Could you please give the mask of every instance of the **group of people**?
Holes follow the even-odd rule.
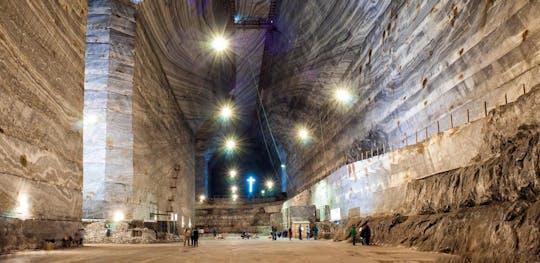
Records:
[[[84,237],[85,233],[83,228],[80,228],[75,232],[74,237],[70,235],[68,236],[64,236],[62,239],[62,247],[66,248],[71,247],[76,247],[83,246]]]
[[[305,229],[302,225],[298,225],[298,239],[301,240],[303,239],[303,232],[305,232],[305,236],[308,241],[310,238],[317,239],[318,239],[318,235],[319,231],[318,227],[315,225],[311,228],[308,224],[306,228]],[[280,236],[285,238],[288,237],[290,241],[293,237],[293,232],[292,227],[290,227],[286,230],[281,233],[277,233],[277,228],[272,227],[272,232],[273,240],[275,240]]]
[[[366,224],[360,228],[360,232],[359,234],[360,240],[363,245],[370,245],[371,231],[370,227]],[[356,244],[357,230],[355,225],[353,225],[350,232],[352,239],[353,246],[357,245]]]
[[[316,225],[313,226],[313,228],[310,228],[309,224],[304,230],[304,227],[300,224],[298,228],[298,236],[299,240],[302,240],[302,234],[304,231],[305,229],[306,235],[306,239],[308,240],[311,238],[317,239],[318,237],[318,229]],[[293,228],[289,227],[289,239],[292,239],[292,229]]]
[[[350,231],[350,235],[352,239],[353,246],[355,246],[357,241],[357,236],[359,237],[359,241],[364,245],[370,245],[371,234],[371,230],[368,224],[364,224],[359,230],[359,234],[355,225],[353,225]],[[184,231],[184,246],[190,246],[197,247],[200,234],[196,228],[186,228]],[[306,232],[305,236],[308,241],[311,238],[317,239],[319,230],[315,224],[311,229],[309,225],[305,228],[300,224],[298,227],[298,239],[302,240],[303,236],[303,232]],[[278,228],[275,226],[271,226],[271,236],[272,240],[277,240],[278,237],[289,237],[289,240],[292,240],[293,234],[292,227],[290,227],[286,230],[282,232],[278,232]],[[82,241],[84,238],[84,232],[81,230],[79,230],[76,235],[77,240],[78,244],[82,245]],[[241,236],[243,240],[246,238],[248,239],[252,237],[249,233],[243,232]],[[218,235],[217,229],[214,227],[213,233],[214,239],[217,239]]]
[[[186,228],[184,231],[184,246],[191,246],[196,247],[198,246],[199,232],[196,228]]]

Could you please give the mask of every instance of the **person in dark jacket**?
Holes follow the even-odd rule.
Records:
[[[365,224],[362,228],[360,232],[360,236],[362,239],[362,243],[365,245],[370,245],[371,231],[369,226],[367,225],[369,224]]]
[[[302,225],[299,225],[298,230],[299,236],[299,240],[302,240],[302,229],[303,229]]]
[[[198,246],[198,243],[199,233],[198,229],[194,228],[196,229],[193,229],[192,234],[192,244],[194,247]]]
[[[312,230],[314,238],[316,241],[318,238],[318,231],[319,231],[316,225],[313,227],[313,232]]]
[[[293,239],[292,238],[292,227],[289,227],[288,232],[289,240]]]

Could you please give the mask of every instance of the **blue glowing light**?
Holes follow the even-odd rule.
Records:
[[[240,15],[235,15],[234,18],[234,23],[238,23],[242,20],[241,19]]]
[[[247,181],[249,185],[249,193],[252,193],[253,191],[253,184],[254,184],[256,180],[251,176],[247,179]]]

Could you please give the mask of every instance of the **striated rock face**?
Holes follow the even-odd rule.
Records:
[[[133,95],[134,170],[134,197],[136,219],[150,219],[150,213],[157,213],[161,214],[172,213],[178,214],[178,225],[183,220],[186,224],[194,219],[195,186],[195,143],[194,136],[183,113],[177,102],[160,60],[163,55],[159,49],[155,50],[152,35],[152,24],[148,17],[155,15],[152,11],[142,7],[137,18],[135,57],[134,88]],[[164,216],[159,219],[169,220],[169,216]]]
[[[196,152],[197,158],[205,158],[211,155],[215,147],[218,128],[215,124],[214,113],[220,102],[228,97],[230,92],[235,86],[234,69],[233,65],[234,55],[227,52],[220,54],[215,53],[210,46],[213,37],[217,35],[223,35],[230,38],[228,27],[230,17],[225,7],[229,4],[222,1],[142,1],[138,6],[139,15],[136,20],[142,29],[138,32],[137,38],[141,37],[145,39],[146,56],[152,56],[151,66],[149,73],[159,71],[156,75],[142,74],[140,78],[150,78],[148,80],[166,87],[172,91],[168,96],[166,103],[175,103],[170,105],[179,108],[182,113],[181,122],[188,127],[196,144]],[[207,162],[197,162],[198,180],[197,185],[199,194],[207,194]],[[156,112],[155,116],[165,114],[168,112]],[[180,134],[186,132],[182,126]]]
[[[226,33],[226,29],[229,16],[226,11],[224,3],[220,1],[143,1],[138,7],[141,14],[140,20],[145,26],[145,36],[151,44],[153,51],[158,58],[167,82],[172,89],[191,129],[194,133],[209,123],[204,123],[212,117],[213,111],[219,99],[224,97],[233,86],[233,70],[230,59],[226,56],[219,56],[212,52],[210,45],[213,36]]]
[[[332,169],[358,157],[360,153],[384,146],[394,146],[414,142],[416,134],[422,140],[426,129],[430,136],[437,132],[437,120],[441,131],[467,122],[467,108],[472,121],[484,116],[484,102],[487,102],[488,111],[505,102],[505,95],[510,102],[523,93],[523,84],[527,91],[539,83],[538,68],[540,49],[538,45],[539,19],[539,3],[535,1],[306,1],[286,0],[280,3],[275,26],[265,58],[266,69],[263,73],[261,85],[264,90],[264,102],[279,141],[287,153],[287,171],[297,179],[289,181],[288,191],[293,192],[304,187],[310,178],[328,174]],[[331,99],[334,87],[349,86],[358,99],[352,108],[340,107]],[[291,128],[302,122],[313,130],[314,142],[311,147],[300,146],[291,135]],[[328,163],[334,163],[335,167],[328,167]]]
[[[0,89],[0,253],[19,248],[35,248],[41,246],[43,239],[56,238],[75,233],[81,217],[82,193],[82,125],[83,97],[86,2],[81,0],[69,1],[9,1],[0,1]],[[24,221],[15,218],[30,219]]]
[[[486,205],[496,202],[525,200],[534,201],[540,193],[540,130],[537,125],[531,126],[523,125],[518,128],[518,132],[514,137],[506,138],[502,141],[490,142],[494,145],[499,144],[496,155],[483,161],[479,155],[470,166],[439,174],[415,181],[408,185],[403,210],[415,213],[443,212],[462,207],[469,207],[477,205]]]
[[[125,214],[127,218],[132,218],[134,174],[133,169],[133,133],[132,126],[133,116],[132,107],[135,33],[135,16],[136,10],[131,6],[115,0],[103,1],[88,1],[88,17],[86,38],[84,109],[83,163],[84,167],[83,210],[83,218],[87,219],[96,218],[112,218],[114,213],[121,212]]]
[[[490,113],[483,128],[483,139],[480,152],[467,166],[413,181],[407,184],[405,197],[401,202],[401,213],[393,216],[374,216],[370,218],[354,218],[349,220],[346,228],[342,229],[336,239],[343,239],[347,237],[347,229],[353,224],[363,225],[367,221],[372,229],[375,242],[385,244],[414,246],[420,249],[458,254],[473,262],[491,262],[495,261],[510,262],[528,262],[540,260],[540,120],[538,114],[540,107],[540,86],[536,86],[529,94],[510,104],[499,107]]]
[[[540,217],[540,201],[531,202],[522,200],[514,203],[502,203],[458,209],[452,212],[423,215],[398,215],[355,220],[350,220],[346,227],[339,230],[336,238],[340,240],[348,238],[348,231],[353,223],[361,226],[367,222],[372,230],[372,239],[375,244],[384,245],[400,245],[413,247],[426,251],[433,251],[456,254],[462,256],[464,262],[535,262],[540,260],[540,237],[539,233]]]
[[[239,233],[246,231],[253,233],[269,233],[271,225],[282,227],[281,202],[258,204],[231,204],[229,199],[225,199],[223,203],[219,203],[212,205],[199,205],[196,210],[196,226],[201,227],[216,227],[220,233]]]

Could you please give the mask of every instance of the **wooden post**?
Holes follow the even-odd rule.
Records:
[[[373,156],[373,149],[371,146],[370,153],[371,159]]]
[[[469,109],[466,110],[467,116],[467,123],[470,123],[470,114]]]
[[[386,152],[386,143],[384,143],[383,146],[383,154],[387,153]]]
[[[526,91],[525,84],[522,84],[523,92],[523,94],[526,94]]]
[[[505,105],[508,104],[508,98],[506,92],[505,95]]]
[[[441,133],[440,132],[440,123],[441,122],[437,121],[437,134]]]
[[[379,154],[379,148],[377,146],[376,151],[377,157]]]
[[[418,131],[416,131],[415,134],[415,142],[417,145],[418,141]]]
[[[425,127],[425,140],[429,139],[428,138],[428,127]]]
[[[484,105],[485,117],[487,117],[487,103],[488,102],[484,101]]]
[[[454,128],[453,119],[453,115],[454,114],[450,113],[450,120],[451,128]]]

